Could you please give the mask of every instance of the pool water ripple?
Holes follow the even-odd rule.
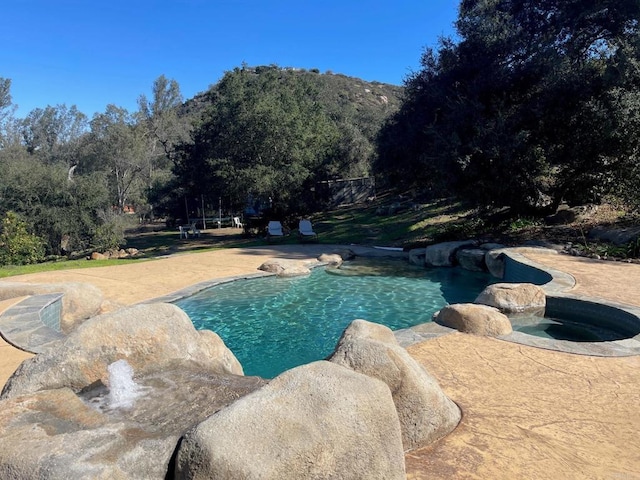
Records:
[[[479,274],[455,268],[427,270],[405,264],[399,270],[406,275],[338,275],[325,268],[315,268],[309,276],[290,278],[267,277],[231,282],[212,287],[195,295],[175,302],[189,315],[197,329],[210,329],[220,336],[242,364],[246,375],[255,375],[271,378],[290,368],[324,358],[331,354],[342,332],[355,319],[363,319],[386,325],[395,330],[430,321],[433,313],[447,304],[473,301],[479,293],[492,279],[488,274]]]

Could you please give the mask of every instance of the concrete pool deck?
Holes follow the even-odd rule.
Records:
[[[438,381],[447,394],[460,405],[464,413],[463,421],[453,433],[435,444],[406,454],[407,478],[530,479],[564,478],[640,479],[640,356],[616,358],[596,357],[550,351],[489,338],[456,333],[412,345],[408,350]],[[129,305],[172,293],[193,284],[213,279],[253,273],[269,257],[313,259],[320,253],[333,251],[331,245],[303,244],[221,250],[169,257],[125,265],[25,275],[8,279],[30,283],[89,282],[101,289],[106,299],[116,304]],[[571,274],[577,282],[571,293],[640,306],[640,265],[598,261],[560,255],[527,255],[534,261]],[[28,354],[5,344],[0,346],[0,385],[4,383],[11,373]],[[17,301],[0,302],[1,313]]]

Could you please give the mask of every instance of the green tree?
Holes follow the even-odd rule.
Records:
[[[176,145],[188,143],[190,139],[190,133],[192,129],[192,116],[187,114],[183,110],[183,99],[178,82],[174,80],[170,80],[162,75],[154,81],[152,89],[152,100],[148,100],[144,94],[139,97],[138,101],[140,120],[146,124],[151,140],[151,154],[155,154],[155,149],[158,145],[165,157],[175,164]]]
[[[213,190],[215,196],[226,195],[237,208],[243,206],[249,195],[265,199],[270,198],[274,205],[286,211],[298,211],[304,208],[305,192],[320,166],[326,163],[334,150],[338,131],[318,102],[318,91],[306,76],[290,74],[277,67],[261,67],[258,71],[244,67],[227,73],[211,94],[211,107],[206,111],[204,119],[194,132],[194,143],[183,147],[175,172],[184,187],[194,195],[207,194]]]
[[[613,188],[615,176],[637,160],[637,112],[630,108],[621,108],[622,99],[629,107],[637,90],[638,70],[632,59],[637,59],[640,5],[636,0],[611,1],[565,1],[555,0],[514,2],[507,0],[463,0],[456,25],[460,41],[442,40],[438,52],[427,50],[422,59],[422,69],[407,80],[407,98],[400,113],[388,124],[381,138],[381,168],[386,172],[394,164],[400,164],[405,178],[417,178],[422,188],[453,190],[484,205],[509,205],[518,210],[553,208],[562,200],[573,202],[593,200]]]
[[[29,153],[34,154],[48,163],[63,163],[69,168],[75,163],[80,140],[87,131],[88,124],[87,117],[77,109],[75,105],[69,108],[65,104],[54,106],[33,109],[21,123],[23,142]]]
[[[0,151],[0,216],[10,210],[15,211],[38,237],[42,238],[47,253],[56,255],[82,250],[89,247],[96,229],[102,222],[98,215],[98,211],[110,209],[112,204],[109,197],[105,177],[100,174],[77,175],[70,179],[65,165],[57,164],[48,164],[20,149],[14,147]]]
[[[191,133],[194,121],[198,116],[199,111],[193,111],[185,106],[177,81],[168,79],[163,74],[153,82],[151,101],[143,94],[138,100],[139,110],[137,114],[138,126],[146,130],[147,150],[149,165],[146,181],[146,199],[149,205],[139,205],[137,209],[143,209],[153,215],[155,210],[161,213],[166,209],[167,202],[171,203],[171,194],[174,190],[173,177],[171,168],[176,166],[178,145],[189,145],[191,141]]]
[[[135,118],[125,109],[112,105],[108,105],[104,113],[96,114],[90,122],[91,131],[87,138],[87,144],[85,166],[81,173],[102,172],[105,176],[111,193],[113,205],[121,214],[124,210],[125,206],[131,204],[142,203],[144,198],[151,167],[147,146],[146,132],[144,127],[136,123]]]
[[[15,107],[12,103],[11,90],[11,80],[6,78],[0,77],[0,149],[8,147],[7,146],[10,141],[10,126],[13,120],[13,115],[15,111]]]

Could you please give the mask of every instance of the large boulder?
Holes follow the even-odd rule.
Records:
[[[343,264],[343,259],[340,254],[334,253],[322,253],[317,259],[319,262],[330,265],[330,266],[339,267]]]
[[[269,273],[273,273],[281,277],[286,277],[301,276],[310,274],[310,270],[305,262],[301,261],[286,259],[271,259],[266,261],[258,267],[258,269]]]
[[[448,398],[441,389],[436,380],[399,345],[391,329],[385,326],[362,320],[354,320],[344,332],[330,361],[383,381],[390,389],[400,422],[404,450],[411,450],[428,444],[450,433],[458,424],[461,418],[461,413],[457,405]]]
[[[100,313],[104,300],[102,292],[92,284],[84,283],[69,283],[33,284],[18,282],[0,282],[0,300],[26,296],[54,293],[63,293],[60,328],[63,333],[67,334],[77,327],[83,321]]]
[[[465,270],[482,272],[487,270],[485,259],[486,250],[479,248],[468,249],[466,248],[462,248],[456,252],[455,256],[458,264]]]
[[[125,408],[115,407],[109,398],[111,393],[101,384],[78,395],[68,388],[41,391],[0,401],[0,479],[47,479],[52,480],[85,479],[170,479],[171,460],[181,437],[191,428],[234,401],[264,385],[265,381],[260,378],[211,373],[192,363],[174,362],[160,372],[136,378],[136,386],[142,392]]]
[[[120,359],[126,359],[138,375],[160,371],[168,364],[176,360],[192,361],[211,372],[243,375],[242,366],[217,334],[207,330],[197,331],[186,313],[172,304],[150,304],[135,306],[98,316],[86,321],[66,338],[35,357],[23,362],[6,384],[1,399],[42,390],[69,387],[76,392],[99,380],[108,385],[107,366]]]
[[[176,458],[176,479],[201,479],[218,478],[231,479],[250,478],[266,480],[325,478],[358,479],[405,479],[404,459],[399,423],[389,388],[383,382],[325,361],[305,365],[285,372],[257,391],[240,399],[198,425],[184,436]]]
[[[479,335],[495,337],[508,334],[512,332],[512,326],[508,317],[502,313],[496,308],[484,305],[472,304],[455,304],[447,306],[442,309],[435,315],[434,319],[438,324],[455,329],[461,332]]]
[[[528,311],[531,310],[538,311],[545,308],[546,304],[546,295],[544,290],[539,286],[528,283],[498,283],[486,287],[479,295],[473,303],[495,307],[504,312],[509,313]]]
[[[425,248],[425,265],[428,267],[450,267],[454,265],[455,261],[455,255],[456,251],[464,247],[475,246],[475,242],[471,240],[466,241],[457,241],[445,242],[428,246]]]

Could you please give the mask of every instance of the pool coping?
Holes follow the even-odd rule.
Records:
[[[574,354],[602,357],[620,357],[640,355],[640,334],[625,339],[599,342],[576,342],[538,337],[513,330],[511,334],[494,337],[500,340],[548,350]],[[516,248],[503,249],[503,257],[520,265],[550,276],[550,280],[540,285],[548,296],[557,299],[566,299],[595,304],[619,310],[635,317],[640,326],[640,308],[634,306],[611,301],[603,298],[572,294],[568,292],[577,285],[574,277],[568,273],[538,263],[528,258]],[[405,348],[416,343],[456,332],[457,330],[440,325],[434,322],[430,322],[394,332],[400,344]],[[559,254],[555,250],[541,249],[540,253]]]

